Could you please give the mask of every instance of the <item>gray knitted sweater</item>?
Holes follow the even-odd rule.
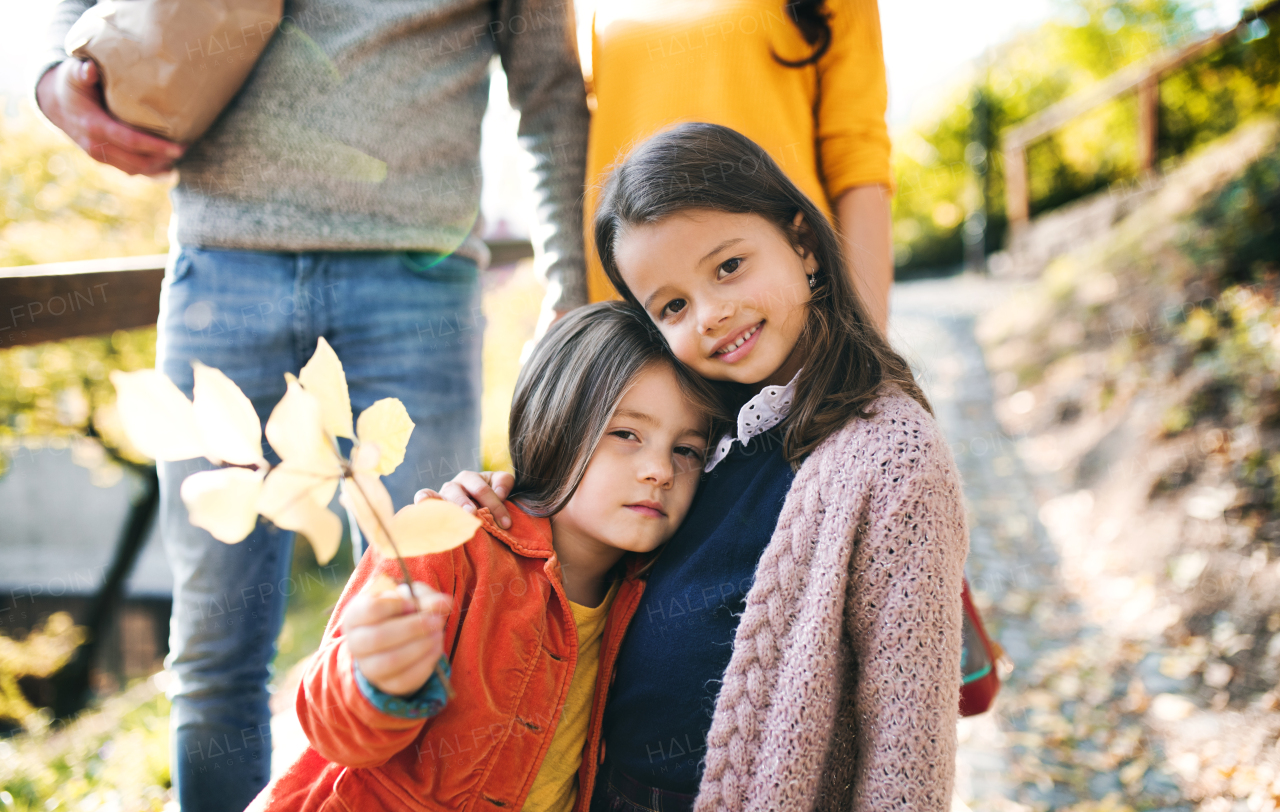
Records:
[[[285,0],[285,19],[242,89],[209,131],[190,147],[178,166],[180,179],[172,195],[179,244],[273,251],[455,250],[486,265],[489,255],[480,236],[480,128],[488,98],[490,57],[497,52],[508,76],[511,103],[522,114],[518,133],[535,160],[539,222],[533,234],[539,269],[551,284],[550,301],[565,309],[585,302],[581,206],[588,120],[584,89],[573,43],[572,6],[556,0],[406,0],[371,2],[350,0]],[[49,30],[50,51],[39,73],[66,57],[62,45],[67,31],[93,0],[61,0]]]

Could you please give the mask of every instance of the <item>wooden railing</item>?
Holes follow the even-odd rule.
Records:
[[[1112,100],[1129,93],[1136,93],[1138,105],[1138,162],[1140,171],[1146,173],[1155,169],[1159,112],[1159,83],[1164,76],[1216,50],[1230,38],[1238,36],[1256,19],[1280,9],[1280,0],[1274,0],[1246,14],[1234,28],[1209,36],[1170,52],[1164,52],[1121,69],[1088,89],[1052,105],[1030,119],[1006,131],[1001,138],[1005,175],[1006,203],[1010,228],[1016,229],[1028,221],[1030,213],[1029,181],[1027,171],[1026,149],[1033,143],[1048,136],[1072,120]]]
[[[116,330],[148,326],[157,323],[160,290],[167,254],[0,268],[0,349],[76,337],[110,333]],[[496,240],[488,243],[492,256],[491,266],[505,265],[533,255],[531,243],[521,240]]]
[[[156,322],[167,254],[0,268],[0,349],[147,326]],[[123,600],[124,586],[144,545],[159,504],[159,485],[154,466],[140,469],[145,486],[134,501],[114,547],[111,564],[103,582],[78,622],[87,630],[87,641],[51,680],[54,715],[66,720],[81,711],[90,698],[90,673],[105,631],[115,623],[115,616]],[[528,241],[489,241],[493,267],[508,264],[534,254]]]

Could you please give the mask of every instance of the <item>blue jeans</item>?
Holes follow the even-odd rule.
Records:
[[[649,787],[614,768],[609,761],[600,765],[593,796],[589,807],[592,812],[691,812],[694,806],[695,796]]]
[[[344,364],[355,415],[385,396],[401,399],[415,424],[404,462],[385,481],[397,508],[410,503],[418,488],[436,488],[460,470],[478,468],[481,340],[483,325],[477,267],[470,259],[415,252],[355,253],[270,253],[183,247],[171,254],[161,295],[157,366],[190,396],[193,384],[192,360],[220,369],[242,388],[264,422],[285,391],[285,372],[297,373],[324,335]],[[167,666],[171,673],[172,776],[183,812],[240,812],[269,781],[271,754],[267,682],[288,595],[303,587],[289,579],[293,534],[260,522],[248,538],[236,545],[223,544],[189,523],[178,490],[187,474],[210,466],[202,460],[160,465],[162,537],[174,577],[173,612]],[[268,461],[277,460],[264,441]]]

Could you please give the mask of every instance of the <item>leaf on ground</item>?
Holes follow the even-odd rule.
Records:
[[[109,376],[117,392],[117,410],[124,429],[130,441],[142,454],[160,461],[177,461],[203,456],[205,451],[202,445],[192,403],[166,376],[153,368],[131,372],[113,371]]]
[[[354,438],[352,426],[352,410],[347,382],[341,362],[332,348],[323,336],[318,339],[316,351],[300,372],[298,378],[302,386],[318,400],[321,406],[324,427],[327,432],[336,437]]]
[[[376,468],[377,473],[384,475],[392,473],[404,459],[408,441],[415,426],[402,402],[395,398],[385,398],[374,403],[359,415],[356,433],[360,443],[376,443],[381,452]]]
[[[237,385],[221,371],[198,362],[193,363],[194,370],[193,411],[206,453],[213,460],[238,465],[254,465],[262,460],[262,425],[252,404]]]
[[[256,505],[263,488],[263,471],[244,468],[223,468],[210,471],[203,471],[188,476],[181,485],[180,495],[187,508],[191,524],[205,529],[223,543],[236,543],[243,540],[253,529],[256,524],[258,513]]]

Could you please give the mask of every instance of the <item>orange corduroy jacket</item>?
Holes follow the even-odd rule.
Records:
[[[552,545],[549,520],[532,517],[508,502],[513,527],[507,532],[498,527],[487,510],[478,511],[483,525],[469,542],[449,552],[406,559],[412,578],[452,597],[455,606],[443,632],[456,695],[438,715],[428,719],[406,719],[383,713],[364,698],[355,679],[351,654],[342,639],[341,621],[346,604],[379,572],[399,580],[398,565],[369,551],[363,558],[343,592],[318,651],[298,688],[297,714],[310,743],[303,755],[257,797],[249,810],[328,812],[339,810],[521,810],[549,746],[567,696],[577,660],[577,634]],[[643,591],[643,559],[631,558],[606,623],[575,812],[586,811],[602,754],[601,727],[606,695],[622,638]]]

